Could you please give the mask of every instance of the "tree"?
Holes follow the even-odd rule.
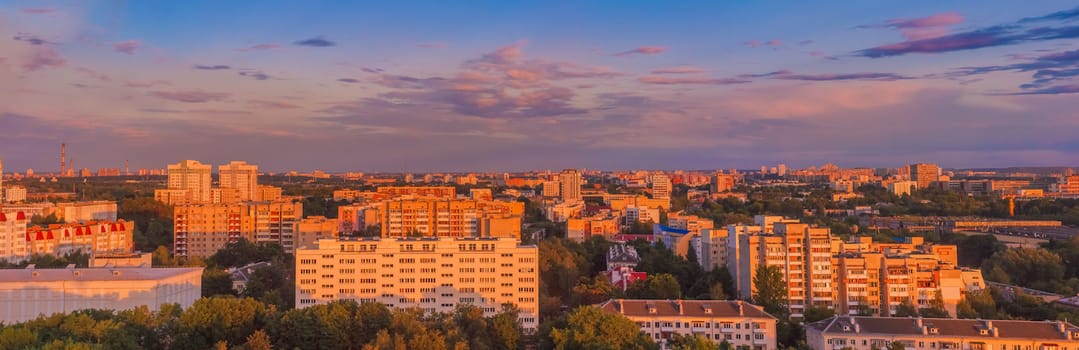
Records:
[[[680,299],[681,289],[677,281],[673,275],[667,274],[660,274],[648,276],[648,286],[649,292],[655,299]]]
[[[607,312],[593,306],[583,306],[573,310],[567,317],[565,327],[556,327],[549,333],[555,348],[559,350],[594,349],[604,350],[627,349],[659,349],[658,345],[652,342],[651,338],[642,332],[640,328],[636,323],[621,315]]]
[[[908,299],[902,302],[896,309],[894,316],[897,317],[919,317],[919,311],[917,307]]]
[[[721,282],[715,282],[709,290],[709,298],[716,300],[726,300],[730,298],[726,293],[725,285]]]
[[[265,331],[260,329],[248,336],[244,345],[245,350],[272,350],[272,344],[270,338]]]
[[[202,296],[207,297],[218,295],[236,296],[236,292],[233,287],[232,281],[229,276],[224,270],[208,268],[204,270],[203,275]]]
[[[829,308],[820,306],[810,306],[805,309],[804,316],[804,322],[809,323],[827,319],[835,315],[835,311]]]
[[[934,298],[929,301],[928,308],[921,309],[919,312],[922,317],[941,318],[948,318],[952,316],[949,313],[945,308],[944,302],[941,291],[937,290],[935,294]]]
[[[673,334],[667,341],[667,348],[674,350],[715,350],[719,348],[717,344],[702,336],[690,334],[685,335],[679,334]]]
[[[763,264],[758,266],[753,282],[756,290],[756,294],[753,299],[756,304],[760,305],[769,313],[778,318],[783,319],[789,315],[789,310],[787,304],[787,298],[788,294],[781,270],[778,266],[768,266]]]
[[[901,342],[897,341],[893,341],[893,342],[888,343],[886,347],[887,350],[905,350],[905,345]]]

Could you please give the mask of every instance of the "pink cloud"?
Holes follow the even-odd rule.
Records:
[[[149,94],[159,98],[180,102],[191,103],[202,103],[207,102],[220,101],[228,98],[231,95],[227,93],[222,93],[208,92],[196,89],[197,90],[165,91],[154,91]]]
[[[239,51],[258,51],[276,49],[281,48],[281,45],[274,43],[263,43],[265,44],[260,44],[248,47],[237,49]]]
[[[668,49],[666,47],[656,46],[643,46],[637,48],[613,54],[613,56],[626,56],[638,54],[646,55],[650,55],[659,54],[664,52]]]
[[[652,74],[694,74],[703,73],[707,70],[698,67],[690,66],[676,66],[672,67],[658,68],[651,71]]]
[[[782,42],[778,39],[773,39],[766,41],[752,40],[744,42],[743,41],[743,45],[755,48],[763,46],[767,46],[778,47],[782,46]]]
[[[638,81],[645,84],[668,85],[694,84],[699,85],[724,85],[750,83],[750,80],[731,78],[723,78],[723,79],[707,77],[675,77],[650,75],[639,78]]]
[[[118,52],[124,53],[130,55],[134,54],[139,47],[141,46],[141,42],[136,40],[127,40],[129,41],[118,42],[113,45],[113,49]]]
[[[955,25],[961,23],[965,20],[962,15],[955,13],[941,13],[926,17],[909,19],[893,19],[888,21],[888,26],[899,28],[921,28],[945,26]]]
[[[950,33],[947,27],[962,23],[965,19],[962,15],[950,12],[948,13],[942,13],[920,18],[907,18],[891,19],[882,24],[868,25],[858,26],[858,28],[891,28],[898,29],[903,37],[911,41],[935,38],[944,36]]]
[[[49,14],[57,12],[57,9],[53,8],[23,8],[20,10],[24,13],[31,14]]]
[[[35,71],[44,68],[52,68],[63,67],[68,61],[62,57],[51,47],[41,47],[36,49],[35,49],[28,61],[24,65],[23,67],[28,70]]]

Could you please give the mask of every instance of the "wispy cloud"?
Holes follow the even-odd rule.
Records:
[[[228,93],[209,92],[198,89],[194,90],[162,91],[156,91],[150,92],[151,96],[173,101],[189,103],[201,103],[219,101],[225,100],[232,95]]]
[[[258,70],[249,69],[247,70],[243,70],[238,73],[239,75],[252,78],[258,80],[267,80],[272,78],[271,76],[263,72]]]
[[[113,44],[113,49],[117,52],[124,53],[130,55],[135,54],[141,45],[141,42],[137,40],[127,40],[129,41],[124,41]]]
[[[42,47],[34,50],[29,58],[23,66],[26,70],[34,71],[45,68],[52,68],[63,67],[68,61],[62,57],[51,47]]]
[[[961,14],[951,12],[916,18],[908,18],[892,19],[880,24],[874,24],[858,26],[857,28],[891,28],[899,30],[904,37],[909,40],[920,40],[947,35],[949,32],[948,26],[950,26],[962,23],[965,19]]]
[[[693,66],[676,66],[672,67],[657,68],[651,71],[652,74],[696,74],[708,72],[705,69]]]
[[[28,43],[32,45],[36,45],[55,44],[50,42],[35,35],[27,33],[18,33],[12,38],[17,41],[22,41]]]
[[[1079,18],[1079,7],[1068,10],[1064,10],[1052,13],[1044,16],[1024,18],[1019,21],[1021,23],[1026,23],[1044,21],[1070,21]]]
[[[239,51],[259,51],[276,49],[281,48],[281,44],[271,43],[262,43],[264,44],[259,44],[247,47],[236,49]]]
[[[697,77],[679,77],[652,75],[648,75],[638,79],[639,82],[647,84],[666,85],[725,85],[749,83],[750,80],[738,78],[718,78],[695,76]]]
[[[231,67],[227,65],[194,65],[193,68],[201,70],[226,70],[231,69]]]
[[[56,13],[58,10],[55,8],[23,8],[22,7],[21,12],[28,14],[47,14]]]
[[[762,74],[746,75],[742,77],[749,78],[766,78],[784,80],[819,81],[835,81],[858,80],[881,81],[890,81],[910,79],[913,78],[893,73],[868,72],[854,73],[822,74],[798,74],[785,70],[781,70]]]
[[[341,78],[336,80],[339,82],[347,83],[351,84],[358,83],[360,82],[360,80],[352,78]]]
[[[612,55],[615,56],[619,56],[642,55],[650,55],[659,54],[664,52],[668,49],[666,47],[658,46],[643,46],[637,48],[625,51],[619,52]]]
[[[779,47],[782,46],[782,41],[778,39],[773,39],[765,41],[756,40],[752,40],[744,42],[743,41],[743,45],[755,48],[763,46]]]
[[[1019,72],[1033,72],[1030,82],[1021,85],[1018,87],[1029,92],[1020,94],[1030,94],[1029,91],[1038,91],[1042,94],[1057,91],[1067,91],[1067,85],[1055,85],[1062,83],[1067,84],[1079,76],[1079,49],[1075,50],[1050,53],[1033,57],[1025,57],[1026,61],[1004,65],[968,67],[959,68],[946,75],[960,78],[996,72],[1008,71]]]
[[[1049,95],[1072,94],[1079,94],[1079,85],[1061,85],[1057,86],[1053,86],[1037,89],[1007,93],[1002,93],[999,95]]]
[[[896,56],[914,53],[941,53],[1010,45],[1031,42],[1079,38],[1079,25],[1067,26],[1042,26],[1030,27],[1023,24],[1028,22],[1056,20],[1068,20],[1074,17],[1070,11],[1062,11],[1053,14],[1020,20],[1016,22],[980,28],[951,34],[935,33],[931,37],[909,36],[907,41],[860,50],[852,53],[856,56],[875,58]],[[962,18],[957,15],[953,15],[901,21],[888,26],[903,29],[933,28],[956,22]]]
[[[316,37],[303,40],[297,41],[294,44],[302,46],[319,47],[331,47],[336,45],[336,43],[332,41],[328,40],[321,36]]]

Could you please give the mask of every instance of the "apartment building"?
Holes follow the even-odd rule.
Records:
[[[377,205],[379,220],[383,237],[416,235],[446,237],[470,237],[475,236],[520,237],[520,216],[523,212],[523,203],[513,202],[425,198],[418,199],[402,199],[385,201]]]
[[[634,205],[630,205],[623,208],[623,219],[625,224],[630,225],[634,223],[642,223],[651,222],[656,223],[660,222],[660,210],[656,208],[652,207]]]
[[[93,221],[84,223],[56,224],[47,227],[30,226],[28,216],[21,212],[0,212],[0,259],[15,262],[25,261],[35,254],[63,255],[76,252],[92,254],[101,253],[130,253],[133,249],[133,235],[134,223],[127,221]]]
[[[174,207],[174,240],[173,251],[176,256],[191,256],[206,257],[214,254],[228,244],[243,238],[254,241],[251,219],[244,204],[234,203],[232,204],[199,204],[179,205]]]
[[[295,244],[296,247],[314,246],[317,241],[323,239],[337,239],[339,234],[337,220],[329,219],[324,216],[311,216],[304,218],[298,222],[297,226]]]
[[[58,256],[79,252],[88,253],[130,253],[133,249],[133,238],[134,222],[120,220],[118,221],[93,221],[84,223],[64,224],[56,224],[46,227],[36,226],[28,227],[25,232],[25,237],[28,256],[48,254]]]
[[[712,177],[711,190],[714,193],[719,193],[731,191],[734,187],[738,177],[738,175],[732,174],[726,174],[721,170],[715,173]]]
[[[559,191],[560,197],[563,202],[568,203],[580,202],[584,199],[581,194],[581,186],[584,185],[584,181],[580,172],[575,169],[565,169],[558,175]]]
[[[5,211],[0,213],[0,259],[4,259],[10,262],[17,262],[29,257],[26,234],[30,216],[21,211]]]
[[[875,315],[894,315],[901,304],[909,303],[927,309],[936,298],[941,298],[948,312],[955,315],[955,308],[967,291],[982,289],[985,285],[979,270],[958,268],[956,246],[927,244],[921,238],[912,238],[903,242],[887,243],[872,242],[869,238],[857,237],[847,242],[831,236],[826,228],[817,228],[797,223],[775,222],[771,231],[764,226],[728,226],[727,265],[741,297],[749,299],[756,293],[754,283],[758,267],[762,265],[778,268],[787,283],[788,303],[793,317],[801,317],[805,309],[811,306],[831,308],[844,315],[870,314]],[[767,224],[770,220],[760,216],[757,222]]]
[[[456,198],[456,189],[452,186],[407,186],[403,187],[391,186],[383,186],[376,189],[376,193],[384,194],[392,198],[405,196],[426,197],[431,197],[447,199],[451,199]]]
[[[283,247],[286,252],[293,252],[295,248],[295,242],[298,225],[303,218],[303,207],[300,201],[279,201],[275,202],[248,202],[243,205],[252,219],[250,222],[254,225],[252,230],[255,243],[276,243]]]
[[[703,229],[710,229],[714,228],[714,221],[708,218],[704,218],[694,215],[687,215],[680,212],[672,213],[668,216],[668,226],[674,228],[686,230],[695,235],[700,235]]]
[[[934,164],[928,164],[920,163],[918,164],[913,164],[909,165],[910,180],[917,182],[917,188],[920,189],[929,188],[934,182],[939,181],[941,168]]]
[[[219,187],[223,189],[228,188],[237,190],[235,196],[240,201],[247,201],[258,200],[258,166],[241,161],[231,161],[230,163],[218,166],[219,180]]]
[[[31,203],[27,203],[12,205],[5,205],[4,210],[13,212],[20,211],[31,217],[35,215],[45,216],[55,215],[58,220],[68,222],[109,221],[115,221],[117,218],[117,203],[113,201],[79,201],[75,202],[61,202],[55,203],[49,202]]]
[[[1060,350],[1079,349],[1079,327],[1064,321],[1032,321],[963,319],[862,317],[836,316],[828,319],[808,324],[806,328],[806,341],[813,350],[853,349],[857,350],[884,349],[894,342],[902,343],[906,349],[918,350],[943,349],[968,350]]]
[[[139,267],[107,268],[61,268],[39,269],[31,265],[24,269],[0,269],[0,306],[0,322],[10,324],[28,321],[42,316],[88,309],[113,310],[118,311],[144,306],[152,312],[157,311],[162,304],[175,303],[184,308],[191,306],[201,295],[201,289],[203,268],[161,268]]]
[[[777,349],[776,318],[764,311],[761,307],[738,300],[647,300],[613,299],[598,305],[601,310],[622,315],[638,324],[643,332],[649,336],[664,349],[669,349],[667,340],[676,334],[702,336],[716,343],[726,341],[737,349],[770,350]]]
[[[183,203],[203,203],[210,202],[211,176],[212,167],[194,160],[185,160],[175,164],[170,164],[167,166],[168,172],[168,185],[167,190],[178,191],[184,191],[181,196],[177,196],[178,192],[166,192],[168,198],[172,202],[165,202],[170,204]],[[155,190],[155,199],[159,196]]]
[[[652,195],[654,199],[663,200],[668,202],[668,208],[671,195],[672,189],[672,181],[666,174],[654,174],[652,177]]]
[[[296,252],[296,308],[303,308],[349,298],[361,302],[377,302],[396,308],[418,307],[428,313],[451,312],[459,304],[471,304],[481,308],[487,317],[501,310],[503,304],[515,304],[521,311],[519,319],[523,328],[531,332],[538,326],[538,249],[534,246],[520,245],[518,240],[510,238],[439,237],[387,238],[374,237],[318,241],[315,247],[300,248]]]
[[[3,189],[2,193],[3,195],[3,201],[7,203],[16,203],[25,201],[27,196],[27,191],[25,187],[19,186],[10,186]]]
[[[792,317],[801,317],[808,306],[818,306],[831,307],[834,303],[830,237],[828,229],[811,227],[805,224],[785,223],[775,223],[774,234],[739,235],[737,245],[739,259],[736,263],[739,293],[742,298],[750,299],[757,293],[754,284],[758,266],[763,265],[778,268],[785,277],[787,283],[788,301]]]
[[[611,212],[607,212],[587,217],[579,218],[571,218],[567,220],[567,238],[576,241],[581,242],[587,240],[593,236],[601,236],[609,239],[618,234],[621,226],[621,217]]]

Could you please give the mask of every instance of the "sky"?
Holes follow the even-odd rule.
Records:
[[[1079,166],[1079,9],[1073,1],[486,1],[0,1],[0,157],[7,171],[57,171],[61,142],[77,168],[148,168],[161,168],[187,158],[215,165],[243,159],[268,171],[305,170],[389,172],[486,171],[575,168],[602,169],[747,169],[782,163],[795,168],[832,162],[841,166],[893,167],[916,162],[934,162],[946,167]]]

